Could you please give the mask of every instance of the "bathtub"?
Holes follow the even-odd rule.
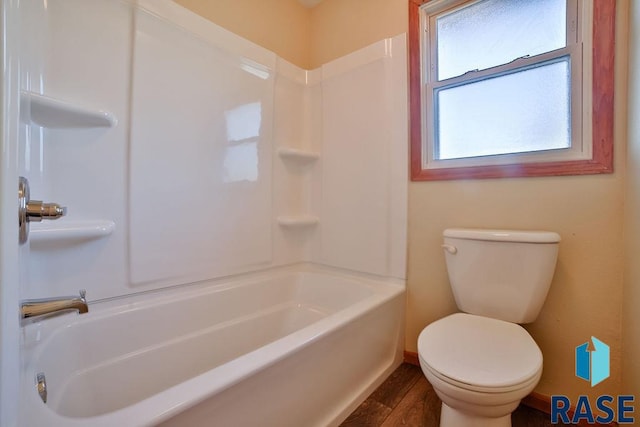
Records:
[[[70,314],[28,325],[23,328],[23,353],[20,425],[104,427],[145,426],[326,426],[339,424],[401,361],[403,340],[404,281],[378,278],[311,265],[290,267],[90,304],[90,312],[84,315]],[[47,404],[43,402],[37,391],[36,376],[44,372],[47,388]]]

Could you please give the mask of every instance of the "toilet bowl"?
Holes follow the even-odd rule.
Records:
[[[442,401],[441,426],[510,426],[510,415],[517,407],[521,399],[530,393],[538,383],[542,372],[542,353],[528,333],[519,325],[494,319],[462,313],[457,313],[434,322],[420,334],[418,341],[419,359],[422,370]]]
[[[535,320],[547,295],[555,267],[560,236],[551,232],[462,229],[447,229],[444,233],[444,249],[451,286],[457,305],[463,312],[450,315],[434,322],[424,328],[418,339],[419,362],[423,372],[442,401],[440,427],[511,427],[511,415],[522,399],[532,391],[540,380],[543,364],[542,353],[532,337],[519,323],[527,323]]]

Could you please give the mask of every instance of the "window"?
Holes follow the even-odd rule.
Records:
[[[411,169],[413,180],[422,180],[583,174],[612,172],[613,96],[614,0],[479,0],[475,1],[447,0],[410,0]]]

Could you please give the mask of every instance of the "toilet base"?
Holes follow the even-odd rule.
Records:
[[[461,426],[470,427],[511,427],[511,414],[496,418],[479,417],[474,415],[462,412],[450,407],[442,402],[440,422],[440,427],[457,427]]]

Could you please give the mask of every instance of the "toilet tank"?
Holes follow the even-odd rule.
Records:
[[[450,283],[458,308],[467,313],[479,315],[515,323],[532,323],[537,317],[545,300],[554,274],[560,237],[557,233],[541,231],[490,230],[457,228],[444,230],[444,250]]]

